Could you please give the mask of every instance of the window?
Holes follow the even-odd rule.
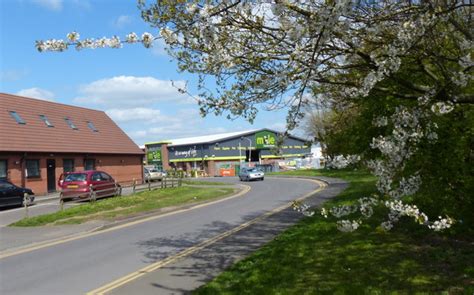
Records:
[[[13,189],[16,187],[12,184],[7,182],[0,182],[0,189]]]
[[[54,127],[54,126],[48,119],[45,115],[39,115],[40,119],[49,127]]]
[[[87,124],[90,129],[94,132],[98,132],[98,131],[92,122],[88,121],[87,120]]]
[[[63,180],[66,182],[82,181],[86,181],[87,177],[87,174],[83,173],[73,173],[75,174],[70,174],[66,175],[65,179]]]
[[[0,160],[0,179],[6,179],[7,177],[7,161],[5,160]]]
[[[91,178],[92,181],[99,181],[103,180],[101,178],[101,173],[94,173]]]
[[[26,122],[21,118],[19,114],[14,111],[10,111],[10,114],[15,120],[18,124],[26,124]]]
[[[63,170],[65,173],[68,172],[74,172],[75,168],[74,163],[74,159],[63,159]]]
[[[74,124],[70,118],[65,118],[65,120],[68,125],[71,129],[78,130],[78,129]]]
[[[29,178],[36,178],[40,177],[40,165],[39,160],[26,160],[26,177]]]
[[[111,178],[108,174],[104,173],[100,173],[101,175],[101,180],[104,181],[110,181],[111,179]]]
[[[84,162],[84,169],[87,170],[95,170],[95,159],[85,159]]]

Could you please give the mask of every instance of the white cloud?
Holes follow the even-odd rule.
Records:
[[[63,7],[63,0],[33,0],[31,1],[47,9],[54,11],[61,11]]]
[[[105,111],[114,121],[119,122],[144,121],[151,121],[155,122],[163,117],[161,111],[157,109],[147,108],[134,108],[130,109],[112,109]]]
[[[186,86],[184,81],[175,81],[173,86],[171,81],[161,80],[150,77],[119,76],[98,80],[80,87],[79,91],[82,95],[73,100],[77,103],[91,105],[101,105],[109,108],[140,107],[149,106],[154,103],[161,102],[190,103],[195,102],[187,94],[181,94],[176,87],[182,88]]]
[[[122,15],[117,18],[117,19],[112,22],[112,25],[117,28],[123,28],[132,23],[132,17],[127,15]]]
[[[34,88],[25,89],[21,90],[16,93],[17,95],[22,96],[34,98],[49,101],[54,101],[54,93],[44,89],[34,87]]]

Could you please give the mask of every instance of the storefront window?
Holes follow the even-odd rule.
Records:
[[[87,170],[95,170],[95,159],[85,159],[84,164],[84,169]]]
[[[7,177],[7,161],[5,160],[0,160],[0,179],[6,179]]]
[[[74,163],[74,159],[63,159],[63,166],[64,172],[74,172],[75,168]]]
[[[40,165],[39,160],[26,160],[26,177],[29,178],[35,178],[40,177]]]

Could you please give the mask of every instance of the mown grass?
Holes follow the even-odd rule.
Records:
[[[230,185],[230,183],[220,182],[207,181],[203,181],[191,180],[186,179],[182,181],[183,184],[190,185],[225,185]]]
[[[375,216],[358,230],[352,233],[342,233],[337,230],[334,219],[325,219],[319,215],[304,219],[252,255],[238,263],[206,285],[196,290],[195,294],[386,294],[474,294],[474,246],[471,238],[457,239],[428,231],[408,220],[403,221],[395,229],[388,233],[378,230],[377,226],[384,217],[385,212],[376,212]],[[363,171],[338,171],[311,170],[287,172],[283,174],[297,175],[338,177],[350,181],[350,186],[341,194],[324,205],[327,206],[350,202],[375,191],[375,179]]]
[[[77,224],[86,222],[92,220],[112,220],[162,208],[199,202],[227,196],[234,192],[234,188],[207,188],[185,187],[172,188],[141,192],[134,195],[109,198],[83,204],[54,213],[23,219],[10,225],[19,227],[67,224]]]

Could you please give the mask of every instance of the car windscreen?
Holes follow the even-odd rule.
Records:
[[[66,175],[64,180],[65,182],[82,181],[86,181],[87,177],[87,174],[83,173],[78,173],[74,174],[70,174]]]
[[[258,169],[254,169],[256,168],[252,169],[248,169],[247,172],[262,172]]]

